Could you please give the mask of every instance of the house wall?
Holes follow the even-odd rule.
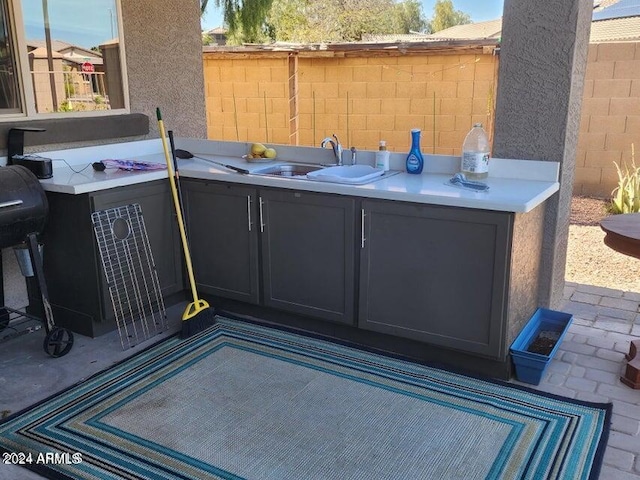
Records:
[[[492,127],[498,58],[491,54],[432,54],[426,53],[390,55],[361,52],[340,56],[261,52],[205,52],[203,56],[206,90],[208,138],[218,140],[236,140],[298,145],[318,145],[324,137],[337,134],[344,146],[370,150],[377,149],[379,140],[386,140],[390,151],[407,151],[410,146],[410,129],[422,128],[422,145],[424,152],[446,154],[459,154],[464,138],[474,123],[481,122],[491,131]]]
[[[29,59],[30,63],[30,68],[33,73],[32,78],[37,111],[41,113],[51,113],[56,111],[53,104],[52,89],[48,62],[47,58],[35,57],[31,55]],[[63,61],[59,58],[53,58],[54,86],[59,109],[65,98],[63,67]]]
[[[121,65],[119,43],[111,43],[109,44],[100,46],[104,68],[104,84],[111,108],[114,109],[125,108],[125,103],[122,86],[123,79]]]
[[[635,144],[635,156],[636,164],[640,164],[640,42],[590,44],[589,50],[577,155],[574,188],[574,193],[608,197],[619,181],[614,163],[631,165],[631,146]]]
[[[124,44],[129,88],[130,108],[132,113],[143,113],[150,118],[150,138],[158,137],[155,108],[161,108],[165,127],[174,131],[175,136],[206,138],[206,118],[204,93],[200,9],[198,1],[153,0],[149,1],[122,1]]]

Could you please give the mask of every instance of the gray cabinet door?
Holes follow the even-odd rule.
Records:
[[[362,201],[363,241],[361,251],[358,327],[493,357],[501,357],[505,355],[506,293],[508,282],[508,259],[512,226],[512,215],[507,213],[370,200]]]
[[[262,232],[261,236],[264,298],[264,305],[301,314],[347,324],[354,324],[355,299],[354,295],[355,275],[355,200],[347,197],[286,190],[260,190]]]
[[[256,190],[250,187],[196,180],[182,180],[182,188],[187,211],[187,227],[194,272],[199,291],[210,294],[256,304],[259,302],[258,278],[258,256]]]
[[[91,221],[91,212],[136,203],[140,204],[162,292],[165,297],[183,291],[182,262],[178,232],[167,181],[158,180],[149,183],[127,186],[91,193],[74,195],[51,192],[47,192],[50,209],[50,215],[43,236],[45,246],[44,265],[46,279],[56,323],[84,335],[95,337],[116,328],[112,306]]]
[[[165,295],[175,293],[183,289],[182,269],[180,242],[175,213],[169,189],[168,181],[159,181],[151,183],[109,190],[104,192],[97,192],[92,195],[92,210],[97,211],[136,203],[140,205],[153,256],[162,290]]]
[[[92,212],[136,203],[140,205],[162,293],[165,297],[183,290],[182,262],[180,246],[180,241],[176,218],[168,181],[160,180],[155,182],[118,188],[91,194]],[[106,318],[113,318],[114,316],[107,286],[100,265],[99,270],[102,281],[104,312]]]

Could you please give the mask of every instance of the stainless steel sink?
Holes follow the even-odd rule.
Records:
[[[252,171],[253,174],[273,176],[284,177],[305,177],[307,173],[308,173],[325,168],[320,165],[301,164],[291,163],[281,164],[275,165]]]

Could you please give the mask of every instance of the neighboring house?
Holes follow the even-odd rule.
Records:
[[[30,68],[33,77],[35,101],[39,112],[52,112],[62,110],[101,110],[108,107],[108,89],[105,80],[105,71],[102,53],[57,40],[51,40],[51,58],[53,69],[49,69],[49,57],[46,42],[42,40],[27,40],[26,44],[28,52]],[[55,84],[55,95],[52,94],[53,88]]]
[[[102,57],[100,52],[73,45],[63,41],[56,40],[52,40],[51,45],[52,50],[62,56],[67,62],[72,63],[81,64],[86,61],[90,61],[95,66],[102,65]],[[46,50],[46,42],[43,40],[27,40],[27,45],[28,49],[33,48],[42,48]]]
[[[226,45],[227,41],[227,34],[228,30],[223,27],[217,27],[203,32],[203,36],[204,35],[208,36],[211,40],[209,45],[220,45],[218,46]]]

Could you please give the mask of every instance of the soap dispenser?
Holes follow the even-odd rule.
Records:
[[[379,148],[376,153],[375,162],[375,167],[383,170],[384,171],[389,171],[389,161],[390,153],[387,149],[386,145],[386,141],[382,140],[379,143]]]

